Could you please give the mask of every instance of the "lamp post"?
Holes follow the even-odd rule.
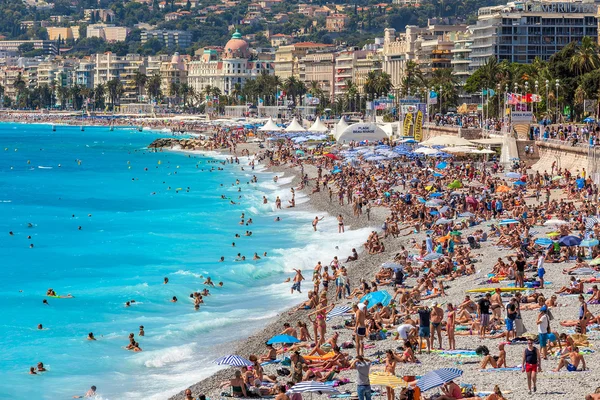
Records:
[[[441,84],[440,86],[439,94],[440,110],[440,116],[442,116],[442,92],[443,90]]]
[[[535,84],[535,92],[537,98],[538,92],[539,82],[536,79]],[[533,102],[533,109],[535,115],[536,106],[536,102]]]
[[[501,84],[498,83],[497,86],[497,91],[496,96],[498,103],[498,120],[500,119],[501,115],[501,103],[500,96],[501,88]]]
[[[546,113],[548,117],[549,109],[549,103],[548,99],[549,91],[549,80],[545,80],[546,90]]]
[[[556,94],[556,123],[558,123],[559,109],[558,91],[559,89],[560,84],[559,83],[559,79],[557,79],[555,80]]]
[[[508,97],[509,85],[507,84],[505,84],[504,106],[504,107],[502,115],[502,120],[503,124],[506,124],[507,120],[506,119],[506,112]]]
[[[529,107],[527,103],[528,90],[529,84],[527,80],[524,84],[525,92],[525,98],[526,110],[524,111],[529,111]]]

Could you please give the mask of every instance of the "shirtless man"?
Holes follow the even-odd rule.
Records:
[[[353,310],[355,313],[355,319],[356,323],[355,332],[355,336],[357,356],[364,356],[363,340],[366,334],[366,329],[365,318],[366,320],[365,311],[366,305],[362,303],[353,306]]]
[[[501,321],[502,310],[504,306],[503,305],[502,299],[500,293],[501,293],[501,289],[500,288],[496,288],[494,293],[491,297],[491,301],[490,299],[491,304],[492,318],[498,320],[496,321]]]
[[[573,346],[571,351],[561,356],[558,366],[552,371],[557,372],[564,367],[571,372],[578,371],[579,364],[582,363],[582,371],[586,370],[586,363],[584,359],[583,355],[579,354],[579,350],[577,346]],[[566,359],[569,358],[569,361]]]
[[[294,284],[291,288],[291,294],[293,294],[294,290],[296,290],[300,293],[302,293],[301,290],[301,282],[305,279],[299,269],[293,269],[296,273],[293,279]]]
[[[319,221],[321,221],[325,218],[324,217],[318,218],[320,217],[316,216],[312,223],[312,224],[314,231],[317,231],[317,226]]]
[[[298,337],[297,331],[288,323],[287,322],[283,324],[284,330],[280,333],[283,335],[287,335],[292,336],[296,338]]]
[[[439,349],[442,349],[442,334],[441,329],[442,321],[444,317],[444,313],[443,309],[439,307],[437,301],[433,301],[431,311],[431,318],[430,322],[431,324],[430,343],[430,347],[434,348],[435,335],[437,331],[437,333],[439,344]]]

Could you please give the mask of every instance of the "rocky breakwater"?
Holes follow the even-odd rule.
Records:
[[[153,141],[148,147],[156,149],[161,148],[183,150],[198,150],[205,149],[209,148],[209,141],[198,139],[160,138]]]

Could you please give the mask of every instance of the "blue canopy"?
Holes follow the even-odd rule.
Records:
[[[360,303],[363,303],[368,300],[369,302],[369,308],[373,308],[376,304],[381,303],[385,306],[389,304],[392,299],[392,297],[387,291],[383,290],[382,291],[378,291],[370,293],[364,296],[360,299]]]
[[[463,371],[456,368],[443,368],[429,372],[421,377],[417,382],[417,385],[423,392],[441,386],[446,383],[459,377],[463,375]]]
[[[591,117],[588,117],[584,119],[583,122],[586,123],[591,123],[595,122],[595,119]]]
[[[545,247],[549,246],[553,244],[553,242],[551,239],[545,238],[540,238],[534,241],[535,244]]]
[[[290,343],[296,343],[300,342],[300,340],[290,335],[285,335],[281,334],[283,335],[277,335],[273,337],[267,341],[267,344]]]
[[[447,167],[447,163],[445,162],[441,162],[436,165],[437,170],[438,169],[445,169]]]
[[[435,193],[433,193],[429,195],[429,197],[433,197],[435,198],[442,197],[443,195],[443,193],[437,192]]]
[[[582,239],[579,238],[575,236],[569,235],[570,236],[565,236],[559,239],[559,244],[562,246],[568,247],[575,246],[579,246],[582,240]]]

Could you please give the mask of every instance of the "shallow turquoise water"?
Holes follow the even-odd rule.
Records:
[[[337,236],[335,218],[327,218],[319,225],[321,232],[313,233],[309,224],[315,213],[298,211],[274,211],[272,203],[278,194],[284,201],[290,197],[289,189],[281,187],[291,178],[284,177],[275,185],[273,175],[245,165],[217,164],[224,156],[148,152],[144,146],[163,134],[120,129],[111,132],[105,128],[58,127],[55,133],[46,125],[0,124],[0,230],[2,318],[0,322],[0,371],[0,398],[67,399],[96,384],[102,399],[163,399],[217,369],[211,360],[227,352],[226,342],[250,335],[280,310],[305,298],[289,295],[289,285],[282,283],[293,267],[311,268],[318,259],[329,264],[334,254],[345,254],[366,235],[361,230]],[[189,293],[202,289],[205,276],[224,282],[224,288],[215,288],[199,311],[194,311]],[[145,325],[146,336],[138,338],[143,351],[135,354],[124,349],[129,332],[137,334],[139,325]],[[49,305],[41,304],[47,289],[52,288],[60,295],[73,294],[74,299],[48,299]],[[27,375],[28,368],[41,360],[50,371],[36,376]],[[259,261],[233,262],[238,252],[251,259],[254,252],[269,254]],[[242,211],[255,222],[248,227],[238,225]],[[221,193],[237,201],[236,206],[220,198]],[[86,341],[87,332],[93,332],[98,341]],[[126,309],[124,302],[135,298],[137,304]],[[259,184],[246,184],[255,173]],[[254,233],[251,237],[242,236],[247,229]],[[272,202],[262,205],[263,194]],[[227,257],[224,263],[217,262],[221,255]],[[169,302],[174,295],[180,300],[176,303]],[[35,328],[41,322],[45,330]],[[274,223],[277,214],[283,219]]]

